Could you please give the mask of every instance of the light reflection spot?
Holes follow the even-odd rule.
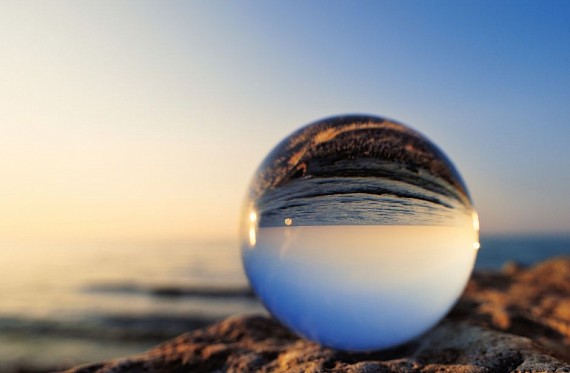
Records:
[[[479,231],[480,229],[479,218],[477,212],[473,212],[472,215],[473,224],[473,228],[475,231]]]
[[[250,223],[251,222],[256,222],[257,220],[257,214],[253,211],[252,211],[249,216]]]

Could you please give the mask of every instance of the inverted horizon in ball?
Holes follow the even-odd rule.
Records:
[[[244,206],[241,228],[243,265],[251,286],[270,313],[299,335],[329,347],[351,351],[366,351],[393,347],[419,336],[438,322],[457,301],[471,273],[478,248],[478,218],[466,187],[457,170],[441,150],[421,134],[401,124],[378,117],[349,115],[327,118],[305,126],[281,141],[264,160],[253,177]]]

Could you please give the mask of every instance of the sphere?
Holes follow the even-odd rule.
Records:
[[[366,351],[393,347],[419,336],[441,320],[460,296],[471,273],[479,246],[478,218],[465,185],[456,169],[440,149],[420,133],[394,121],[372,116],[350,115],[324,119],[303,127],[281,141],[263,161],[253,177],[244,206],[241,229],[241,254],[244,268],[253,289],[270,313],[297,334],[326,346],[347,351]]]

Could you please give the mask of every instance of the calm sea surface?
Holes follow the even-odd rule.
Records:
[[[224,242],[161,245],[22,246],[6,245],[0,246],[0,274],[0,372],[15,371],[15,366],[49,370],[143,351],[163,340],[234,314],[265,312],[249,292],[246,279],[243,273],[237,244]],[[553,256],[570,255],[570,237],[483,237],[476,268],[500,268],[506,261],[515,260],[523,264],[531,264]]]

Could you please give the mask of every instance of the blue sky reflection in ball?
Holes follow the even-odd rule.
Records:
[[[242,258],[246,273],[254,290],[271,314],[301,336],[333,348],[352,351],[365,351],[394,347],[422,334],[444,317],[459,297],[471,273],[479,246],[479,222],[467,189],[457,170],[441,150],[420,133],[394,121],[363,115],[348,115],[324,119],[303,127],[286,138],[267,156],[254,175],[244,207],[242,222]]]

